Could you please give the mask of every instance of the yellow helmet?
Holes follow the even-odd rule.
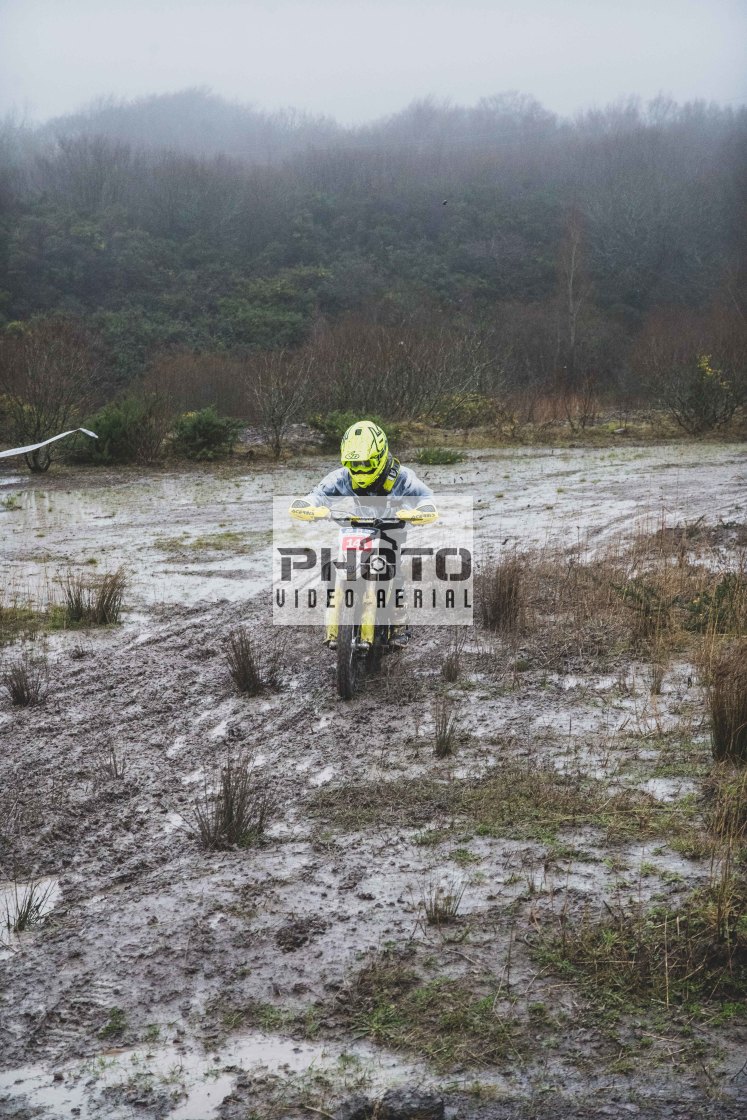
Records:
[[[389,458],[388,441],[383,429],[371,421],[363,420],[352,424],[343,435],[341,443],[341,463],[350,473],[353,490],[368,490],[378,481],[387,469]]]

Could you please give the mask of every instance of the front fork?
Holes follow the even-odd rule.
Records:
[[[376,612],[375,593],[372,586],[367,586],[365,591],[362,610],[356,613],[356,620],[360,628],[359,636],[361,641],[372,645],[374,640],[375,616]],[[327,607],[325,614],[325,641],[337,641],[340,614],[344,601],[344,580],[339,580],[335,587],[334,603],[332,607]]]

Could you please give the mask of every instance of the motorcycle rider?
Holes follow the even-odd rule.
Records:
[[[431,490],[412,469],[404,466],[391,454],[386,434],[379,425],[369,420],[354,422],[343,434],[340,450],[341,467],[332,470],[305,497],[293,500],[289,512],[295,519],[312,522],[330,516],[329,499],[337,497],[355,497],[362,506],[366,497],[391,497],[399,507],[393,516],[410,525],[427,525],[437,519],[437,513]],[[406,645],[408,638],[406,608],[401,608],[392,629],[392,642],[396,645]],[[333,645],[337,625],[328,623],[326,642]]]

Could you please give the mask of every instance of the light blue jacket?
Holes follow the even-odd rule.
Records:
[[[319,505],[329,505],[328,499],[335,497],[355,497],[364,504],[367,495],[353,489],[350,473],[346,468],[341,466],[333,470],[323,478],[319,484],[306,496],[307,500]],[[376,497],[401,498],[421,498],[432,497],[432,490],[409,468],[402,466],[391,490],[387,494]],[[418,504],[410,502],[406,505]]]

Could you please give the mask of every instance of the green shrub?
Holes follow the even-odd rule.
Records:
[[[685,629],[701,632],[713,631],[721,633],[742,633],[747,626],[747,586],[742,572],[728,572],[711,588],[705,588],[694,598],[685,603]]]
[[[79,460],[104,464],[113,463],[150,462],[160,457],[170,422],[169,410],[164,400],[155,394],[142,396],[130,396],[109,403],[86,422],[86,426],[97,434],[98,440],[94,441],[86,438],[77,445],[73,456]]]
[[[713,366],[709,355],[700,355],[694,369],[675,370],[661,380],[659,392],[661,401],[676,421],[688,434],[697,435],[724,425],[731,419],[738,405],[738,399],[733,385],[721,371]]]
[[[380,416],[369,413],[362,415],[358,412],[354,412],[347,410],[335,410],[328,413],[318,413],[311,415],[308,419],[309,425],[324,436],[324,447],[329,450],[337,449],[344,433],[352,424],[363,419],[369,420],[383,428],[390,440],[394,439],[399,431],[398,426],[386,422]]]
[[[227,417],[220,417],[213,405],[196,412],[188,412],[179,417],[174,430],[173,449],[177,454],[193,460],[210,460],[230,454],[241,426],[240,422]]]
[[[427,446],[419,449],[416,455],[416,460],[418,464],[431,466],[442,465],[450,465],[462,461],[463,456],[458,452],[448,448],[432,447]]]

